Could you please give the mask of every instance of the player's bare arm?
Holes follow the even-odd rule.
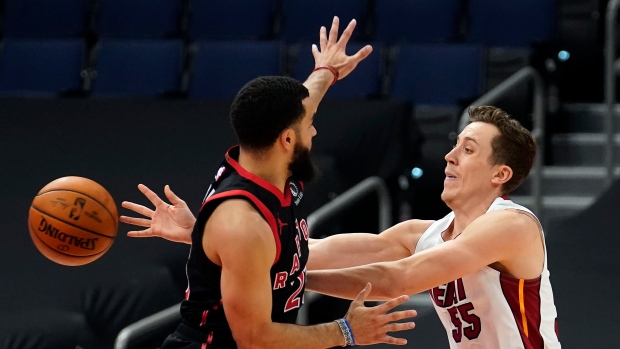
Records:
[[[313,72],[304,83],[310,94],[306,112],[315,113],[320,102],[327,90],[335,78],[342,79],[352,72],[360,61],[366,58],[372,51],[372,47],[368,45],[362,48],[352,56],[347,56],[345,50],[347,43],[351,36],[356,25],[355,18],[350,22],[338,39],[339,18],[334,16],[329,34],[325,27],[321,27],[319,33],[319,46],[313,44],[311,50],[315,60],[315,68],[328,66],[333,68],[338,72],[336,77],[330,69],[319,69]]]
[[[398,260],[411,256],[414,252],[418,241],[423,232],[435,221],[421,220],[410,220],[400,223],[378,234],[364,233],[352,233],[336,235],[321,239],[310,239],[310,253],[307,266],[309,270],[334,269],[357,266],[373,263]]]
[[[370,299],[388,299],[394,294],[415,294],[457,279],[487,266],[491,266],[517,278],[528,279],[538,277],[543,269],[544,255],[539,224],[530,216],[513,210],[503,210],[484,214],[473,222],[456,238],[399,261],[369,264],[365,266],[336,270],[308,272],[308,290],[350,299],[356,295],[355,290],[369,282],[373,283],[373,290]]]
[[[205,227],[203,239],[203,247],[208,258],[222,266],[221,286],[223,305],[236,342],[240,348],[325,348],[344,345],[344,338],[336,322],[312,326],[272,323],[271,318],[271,291],[270,270],[276,254],[276,247],[271,229],[259,213],[247,201],[240,199],[232,199],[224,202],[216,208]],[[410,311],[395,312],[385,316],[385,312],[407,300],[406,296],[399,297],[377,307],[367,308],[363,306],[364,297],[370,292],[370,287],[362,292],[347,314],[357,344],[385,343],[406,344],[406,340],[389,337],[386,333],[413,328],[413,323],[395,324],[390,322],[413,316],[416,312]]]

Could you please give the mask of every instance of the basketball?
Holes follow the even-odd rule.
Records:
[[[80,266],[91,262],[101,257],[111,246],[116,236],[118,225],[118,215],[116,206],[112,197],[105,188],[94,181],[86,178],[71,176],[57,179],[44,186],[38,193],[30,206],[28,224],[30,235],[37,249],[47,258],[59,264],[69,266]]]

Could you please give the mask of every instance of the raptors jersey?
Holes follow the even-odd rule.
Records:
[[[556,331],[556,319],[557,315],[550,283],[545,246],[545,260],[542,273],[538,278],[526,280],[513,277],[486,266],[475,272],[429,291],[436,310],[447,332],[451,348],[466,348],[511,349],[515,348],[534,349],[555,349],[560,347]],[[455,214],[451,212],[447,216],[431,225],[420,238],[415,251],[417,253],[442,243],[442,233],[451,225]],[[500,197],[493,202],[487,212],[506,209],[515,209],[525,211],[533,215],[529,210],[504,197]]]
[[[220,286],[222,268],[207,258],[202,246],[203,231],[207,220],[218,205],[225,200],[233,198],[247,200],[260,213],[271,228],[276,247],[276,255],[270,271],[272,294],[272,321],[282,323],[295,323],[298,311],[303,302],[306,272],[305,268],[308,257],[308,229],[306,221],[296,216],[296,207],[303,196],[302,183],[289,180],[284,194],[270,183],[243,169],[238,163],[239,147],[233,147],[228,152],[208,190],[192,234],[192,245],[186,268],[188,283],[186,298],[181,305],[181,314],[185,324],[205,334],[205,349],[210,343],[217,347],[237,348],[225,315]],[[237,243],[230,240],[231,245]]]

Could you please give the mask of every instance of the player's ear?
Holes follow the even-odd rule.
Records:
[[[286,129],[282,131],[279,137],[278,141],[282,146],[284,149],[293,151],[295,142],[296,141],[295,136],[295,130],[292,128],[286,128]]]
[[[499,166],[495,174],[492,179],[493,184],[501,185],[507,182],[511,179],[513,175],[513,171],[512,170],[509,166],[505,165],[500,165],[502,166]]]

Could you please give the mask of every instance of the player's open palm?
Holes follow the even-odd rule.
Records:
[[[148,218],[140,218],[124,216],[119,217],[121,222],[138,226],[145,227],[146,229],[134,231],[130,231],[126,234],[131,237],[159,237],[176,242],[191,243],[191,232],[196,220],[185,202],[173,193],[168,185],[165,186],[164,191],[166,197],[170,200],[171,204],[166,203],[155,193],[143,184],[139,184],[138,188],[150,201],[154,205],[155,211],[149,208],[132,202],[123,201],[122,207],[133,211]]]
[[[382,304],[372,307],[365,307],[364,302],[371,291],[371,285],[369,282],[366,287],[360,292],[358,296],[351,304],[345,317],[350,324],[355,343],[357,345],[367,345],[381,343],[399,345],[403,345],[407,344],[407,340],[403,338],[398,338],[388,335],[389,332],[396,332],[415,328],[415,322],[402,322],[394,323],[397,321],[414,317],[418,314],[415,310],[396,311],[389,313],[387,312],[391,310],[407,301],[409,297],[405,295],[392,299]]]
[[[338,37],[339,17],[334,17],[329,34],[324,26],[320,28],[319,39],[319,47],[312,45],[312,51],[315,61],[315,67],[328,65],[334,67],[338,72],[338,79],[342,79],[354,70],[358,63],[370,55],[372,51],[372,46],[366,45],[357,52],[350,56],[346,54],[346,47],[356,25],[356,21],[352,20],[343,31],[340,37]]]

